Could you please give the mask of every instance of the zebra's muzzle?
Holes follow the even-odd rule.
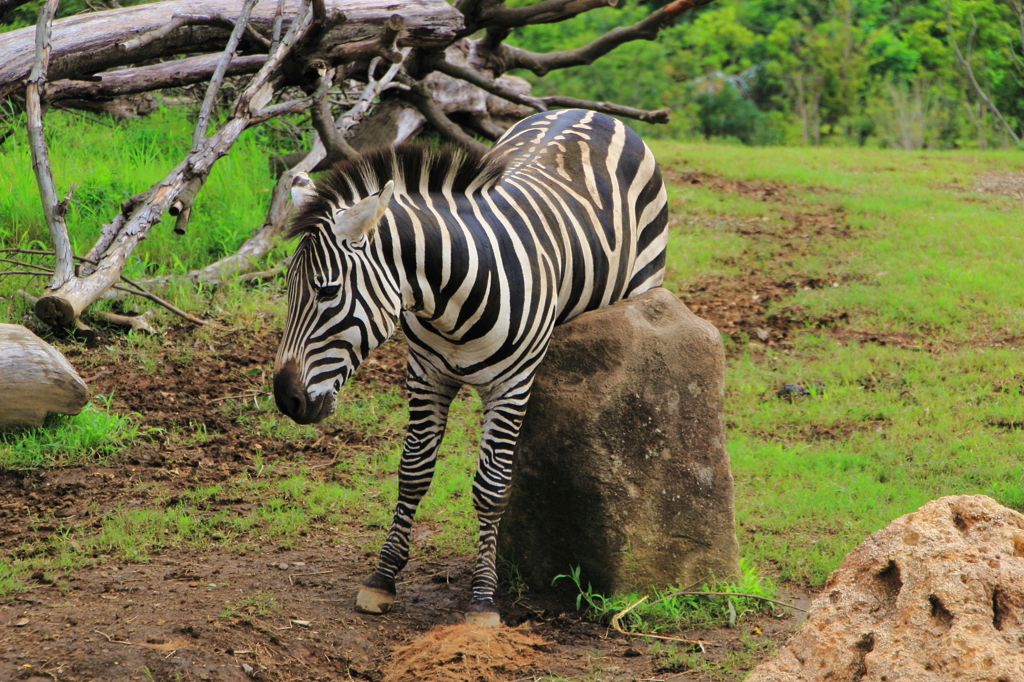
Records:
[[[279,410],[300,424],[308,424],[318,422],[331,414],[334,410],[336,400],[333,393],[327,392],[315,397],[310,396],[307,389],[302,380],[297,363],[293,361],[288,361],[276,369],[274,376],[274,395]]]

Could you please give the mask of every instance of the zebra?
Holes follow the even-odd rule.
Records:
[[[647,291],[663,282],[667,236],[667,196],[658,163],[638,135],[615,118],[583,109],[538,113],[512,126],[486,154],[478,155],[458,148],[438,149],[415,145],[377,151],[340,164],[316,187],[304,177],[292,189],[300,208],[290,232],[301,237],[287,270],[287,317],[274,369],[274,395],[280,410],[299,423],[317,422],[334,412],[337,393],[367,354],[393,334],[400,319],[408,345],[409,421],[400,463],[398,503],[375,570],[362,584],[354,607],[365,613],[388,613],[396,599],[395,577],[408,561],[410,532],[416,508],[429,486],[452,399],[464,384],[476,388],[483,405],[483,430],[471,495],[478,519],[479,546],[466,622],[497,626],[501,617],[495,605],[497,529],[508,498],[515,446],[527,407],[535,372],[544,356],[554,327],[583,313]]]

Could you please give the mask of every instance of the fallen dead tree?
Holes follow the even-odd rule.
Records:
[[[453,7],[442,0],[408,0],[398,15],[378,0],[178,0],[86,14],[53,21],[59,0],[49,0],[42,6],[37,26],[7,33],[0,40],[0,96],[23,101],[35,171],[55,256],[49,284],[35,306],[36,315],[55,327],[74,328],[81,313],[99,297],[125,291],[146,295],[140,286],[124,286],[120,273],[134,249],[166,211],[175,217],[175,232],[186,232],[194,201],[216,160],[224,156],[244,129],[278,116],[308,112],[317,135],[312,150],[273,161],[281,172],[266,220],[235,254],[186,275],[193,281],[213,284],[253,269],[278,241],[288,220],[291,178],[376,147],[401,143],[428,127],[466,147],[484,147],[478,138],[497,139],[517,117],[558,107],[582,107],[651,122],[668,121],[668,110],[646,111],[623,105],[561,97],[534,97],[527,82],[504,72],[521,67],[540,75],[556,69],[589,64],[626,41],[651,40],[679,14],[712,0],[674,0],[632,26],[621,27],[576,50],[538,54],[507,45],[504,40],[515,27],[564,20],[618,0],[550,0],[512,9],[492,0],[459,0]],[[208,82],[190,149],[162,180],[124,202],[84,257],[72,253],[64,217],[75,186],[60,199],[52,178],[43,120],[46,107],[101,102]],[[238,92],[224,121],[211,133],[208,129],[224,80],[235,77]],[[166,278],[143,284],[165,284]]]

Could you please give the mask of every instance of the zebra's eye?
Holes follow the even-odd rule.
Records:
[[[325,285],[318,288],[317,295],[320,300],[327,300],[336,297],[340,289],[340,285],[336,284]]]

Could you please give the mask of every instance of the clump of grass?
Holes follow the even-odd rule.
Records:
[[[237,618],[250,623],[256,617],[266,617],[278,612],[280,608],[273,593],[268,591],[258,591],[247,595],[232,604],[226,604],[219,617],[226,619]]]
[[[50,415],[42,426],[14,431],[0,434],[0,469],[28,469],[51,466],[63,466],[89,463],[94,464],[103,464],[131,444],[140,434],[138,423],[131,417],[111,411],[110,406],[112,396],[98,396],[75,416]]]
[[[737,582],[708,581],[701,586],[677,587],[654,591],[650,594],[635,592],[607,597],[594,591],[589,582],[584,589],[580,566],[573,568],[570,573],[556,576],[552,584],[566,578],[572,581],[578,591],[576,606],[586,617],[597,622],[608,624],[619,614],[626,611],[619,619],[618,625],[628,632],[651,633],[725,625],[734,626],[746,615],[776,608],[772,601],[777,593],[774,584],[746,560],[740,559],[741,577]]]

